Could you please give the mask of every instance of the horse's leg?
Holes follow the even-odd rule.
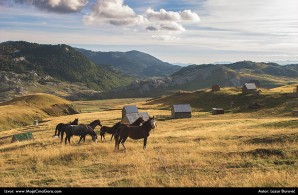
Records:
[[[83,136],[80,136],[80,141],[79,139],[78,144],[80,143],[83,138]]]
[[[143,149],[146,150],[147,138],[148,137],[144,137],[144,142]]]
[[[65,141],[65,146],[67,144],[67,140],[68,136],[66,134]],[[62,137],[61,138],[62,140]]]
[[[69,145],[70,143],[70,137],[72,136],[69,136],[68,139]]]
[[[122,139],[121,142],[121,143],[124,148],[125,151],[126,149],[126,148],[124,144],[124,143],[128,137],[126,137]]]

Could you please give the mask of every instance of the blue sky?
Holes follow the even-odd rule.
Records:
[[[263,61],[298,61],[298,0],[252,0],[248,1],[230,0],[148,0],[144,1],[128,0],[0,0],[0,42],[11,40],[21,40],[46,44],[58,44],[62,43],[97,51],[120,51],[139,50],[148,53],[168,62],[192,63],[196,64],[218,62],[233,62],[242,60]]]

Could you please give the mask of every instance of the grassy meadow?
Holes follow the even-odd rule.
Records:
[[[74,115],[47,118],[38,126],[27,126],[0,132],[0,187],[298,187],[298,119],[288,114],[281,114],[257,112],[228,112],[224,115],[213,115],[209,112],[194,108],[193,118],[172,120],[162,116],[171,115],[167,104],[163,104],[158,99],[156,103],[151,103],[143,99],[125,99],[123,100],[109,100],[73,102],[83,113]],[[121,120],[121,109],[123,105],[130,103],[137,104],[140,111],[145,111],[152,115],[158,116],[157,127],[149,136],[146,150],[142,150],[143,140],[132,141],[129,137],[125,144],[127,148],[126,153],[120,144],[120,152],[114,152],[114,141],[110,141],[110,135],[106,135],[106,141],[93,143],[90,136],[86,138],[86,143],[76,144],[80,137],[72,137],[70,145],[60,144],[60,139],[53,138],[54,128],[58,123],[71,121],[75,118],[79,118],[79,123],[89,123],[99,118],[103,125],[110,126]],[[14,143],[10,143],[12,134],[31,131],[35,140]],[[99,127],[95,127],[96,132],[99,133]]]

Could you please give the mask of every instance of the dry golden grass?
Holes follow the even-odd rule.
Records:
[[[297,118],[289,117],[278,117],[272,116],[255,118],[253,114],[230,114],[213,116],[208,113],[194,113],[195,117],[190,119],[168,120],[159,119],[157,123],[158,127],[148,138],[147,150],[142,149],[143,140],[134,141],[129,139],[125,142],[128,150],[124,152],[121,145],[119,153],[114,152],[114,142],[109,140],[109,135],[104,142],[92,143],[88,136],[85,143],[77,144],[79,137],[72,137],[70,145],[61,144],[59,139],[52,138],[56,124],[70,121],[77,117],[79,118],[79,123],[89,123],[96,119],[100,119],[103,125],[112,125],[121,119],[121,103],[113,100],[113,110],[79,114],[75,115],[49,118],[39,126],[32,126],[0,132],[0,175],[1,187],[152,187],[298,187],[297,161],[298,157],[298,133],[297,128],[298,122]],[[159,105],[147,105],[141,101],[137,106],[151,115],[170,115],[170,110],[158,110]],[[10,143],[12,133],[32,131],[35,140],[16,143]],[[95,104],[96,108],[101,107],[101,102],[79,102],[89,109]],[[109,103],[105,101],[103,105],[104,107]],[[97,126],[96,131],[100,131]]]
[[[12,100],[6,102],[0,103],[0,131],[30,124],[32,124],[34,120],[38,119],[40,120],[46,117],[53,116],[57,116],[64,115],[63,110],[67,109],[71,102],[53,95],[48,94],[38,93],[39,94],[30,95],[26,96],[18,97]]]

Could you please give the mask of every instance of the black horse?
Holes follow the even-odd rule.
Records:
[[[70,124],[60,123],[56,126],[55,133],[53,136],[53,137],[57,136],[60,137],[60,134],[65,131],[66,127],[69,125],[78,125],[78,118],[74,118],[76,119],[74,121],[69,123]],[[58,135],[57,133],[58,131]]]
[[[94,130],[97,125],[100,125],[98,126],[102,127],[100,120],[96,120],[87,125],[89,126]],[[83,135],[79,137],[81,138],[80,139],[78,143],[80,143],[80,142],[82,139],[85,143],[85,139],[86,135],[85,136]]]
[[[111,141],[115,133],[119,128],[121,124],[121,122],[116,123],[113,127],[102,126],[100,130],[101,142],[103,137],[105,140],[105,133],[107,133],[112,134],[111,139]],[[131,126],[139,126],[144,122],[145,122],[142,117],[139,117],[135,122],[130,125]]]
[[[100,120],[96,120],[94,121],[88,125],[80,124],[82,125],[70,125],[66,127],[65,131],[66,135],[65,140],[65,144],[67,143],[67,139],[70,144],[70,139],[73,135],[80,136],[80,139],[78,143],[80,143],[82,139],[85,139],[85,137],[87,134],[91,136],[92,136],[92,140],[95,142],[97,140],[97,136],[94,130],[97,125],[99,125],[101,126]],[[61,137],[61,141],[62,143],[63,137],[64,132],[63,132]]]
[[[143,148],[146,149],[147,139],[150,134],[151,129],[155,129],[156,127],[156,122],[154,117],[150,117],[147,121],[142,124],[142,126],[137,126],[121,125],[120,129],[115,134],[115,150],[118,151],[119,151],[119,147],[120,141],[126,151],[126,147],[124,145],[124,143],[128,137],[135,140],[144,138],[144,143]]]

